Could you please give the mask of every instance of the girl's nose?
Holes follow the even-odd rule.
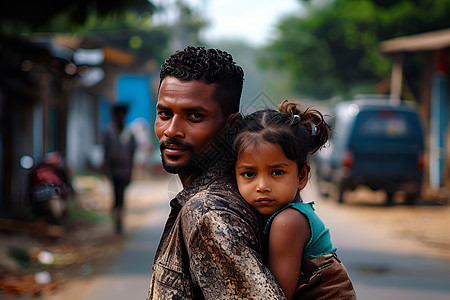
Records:
[[[174,116],[170,121],[168,125],[168,126],[164,132],[164,134],[166,137],[173,138],[184,138],[184,132],[182,129],[182,125],[178,117]]]
[[[271,186],[270,185],[267,180],[263,179],[262,179],[258,181],[257,189],[256,187],[257,192],[263,193],[266,192],[271,192],[272,190]]]

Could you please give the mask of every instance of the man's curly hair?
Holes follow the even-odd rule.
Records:
[[[184,50],[178,50],[172,55],[162,64],[160,74],[160,85],[165,77],[170,76],[183,81],[187,81],[196,80],[215,85],[214,99],[220,103],[224,116],[239,111],[239,107],[244,77],[243,69],[234,62],[232,56],[226,52],[218,49],[207,49],[200,47],[187,46]]]

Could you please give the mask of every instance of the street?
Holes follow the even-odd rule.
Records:
[[[177,179],[173,176],[163,176],[159,178],[133,181],[127,191],[127,207],[125,217],[125,234],[132,236],[115,262],[104,274],[92,280],[90,278],[74,280],[59,292],[50,296],[46,296],[43,300],[93,300],[108,299],[112,300],[133,299],[146,299],[151,273],[151,268],[154,255],[166,218],[169,212],[169,199],[177,194],[179,189]],[[103,191],[104,194],[111,194],[111,191]]]
[[[333,242],[338,249],[338,254],[346,266],[353,281],[359,299],[369,300],[374,299],[391,299],[434,300],[450,298],[450,271],[449,246],[444,250],[434,245],[432,241],[422,242],[413,235],[421,232],[408,226],[413,223],[420,227],[420,223],[422,219],[437,217],[442,219],[442,225],[449,224],[449,207],[401,206],[388,207],[371,203],[367,197],[380,198],[377,203],[383,203],[382,195],[372,192],[364,192],[365,200],[369,202],[365,204],[356,201],[340,205],[331,199],[326,200],[321,199],[316,189],[316,185],[312,182],[303,195],[306,202],[310,199],[317,199],[316,210],[330,229]],[[447,229],[443,228],[438,232],[444,235],[439,241],[448,241]],[[431,236],[437,233],[429,232]],[[426,222],[422,225],[426,228]]]
[[[181,0],[1,1],[0,6],[0,300],[91,300],[146,299],[151,276],[153,260],[170,209],[169,202],[181,189],[177,175],[166,174],[164,168],[180,173],[186,185],[210,164],[234,156],[246,166],[289,166],[279,174],[289,173],[286,186],[268,186],[281,192],[274,197],[288,200],[310,179],[301,193],[304,202],[315,202],[314,209],[330,231],[332,242],[352,279],[359,299],[450,299],[450,0],[355,1],[341,0],[219,1]],[[300,240],[303,227],[277,245],[286,254],[290,240]],[[317,185],[315,175],[338,185],[331,191]],[[304,160],[319,166],[305,178]],[[371,191],[365,188],[349,191],[360,183],[387,191]],[[272,113],[251,114],[268,108],[282,113],[272,118]],[[296,169],[291,160],[298,164],[301,181],[289,171]],[[264,208],[272,199],[259,198],[255,200]],[[187,238],[186,224],[199,225],[186,220],[180,233]],[[239,283],[239,274],[223,280]],[[277,154],[287,164],[272,160]],[[205,243],[210,238],[197,234]],[[244,178],[254,172],[243,171]]]
[[[429,237],[436,237],[431,240],[420,241],[420,221],[425,229],[436,231],[426,221],[435,218],[442,218],[442,225],[448,224],[449,208],[445,206],[428,207],[419,205],[414,207],[400,205],[391,207],[387,207],[373,203],[363,204],[355,200],[340,205],[331,199],[322,199],[317,192],[315,184],[312,180],[301,194],[305,202],[316,201],[316,211],[330,229],[333,242],[338,249],[338,255],[344,263],[353,281],[359,299],[430,300],[450,299],[450,261],[449,248],[439,242],[448,241],[448,235],[441,237],[430,231]],[[144,224],[134,235],[110,269],[94,281],[71,283],[62,295],[55,295],[46,300],[145,299],[150,278],[151,264],[168,211],[168,199],[176,194],[177,184],[172,176],[163,181],[133,184],[130,190],[130,197],[145,197],[149,200],[140,209],[147,211]],[[375,194],[366,193],[372,200],[382,196]],[[418,224],[417,228],[411,228],[408,224]],[[445,229],[438,232],[445,234]]]

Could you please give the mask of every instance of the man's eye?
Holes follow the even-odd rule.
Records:
[[[244,172],[240,175],[246,178],[251,178],[255,177],[256,174],[253,172]]]
[[[285,172],[282,170],[274,170],[273,172],[272,170],[272,175],[276,176],[280,176],[284,174]]]
[[[188,118],[192,121],[199,121],[203,120],[204,116],[203,114],[197,113],[191,113],[193,114],[189,114]]]
[[[172,114],[170,112],[164,111],[160,111],[159,110],[158,115],[161,119],[166,119],[170,118]]]

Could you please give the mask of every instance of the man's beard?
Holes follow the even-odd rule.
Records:
[[[164,169],[168,172],[174,174],[198,174],[202,173],[202,169],[198,163],[201,158],[200,155],[194,154],[194,147],[190,144],[181,142],[176,139],[170,139],[160,144],[161,156],[162,164]],[[191,155],[186,162],[182,163],[167,163],[164,157],[163,152],[167,145],[176,145],[182,147],[187,151],[191,152]]]
[[[204,170],[199,166],[198,162],[199,158],[193,154],[192,155],[188,160],[187,162],[181,163],[167,163],[163,155],[161,155],[163,168],[169,173],[176,174],[201,174]]]

